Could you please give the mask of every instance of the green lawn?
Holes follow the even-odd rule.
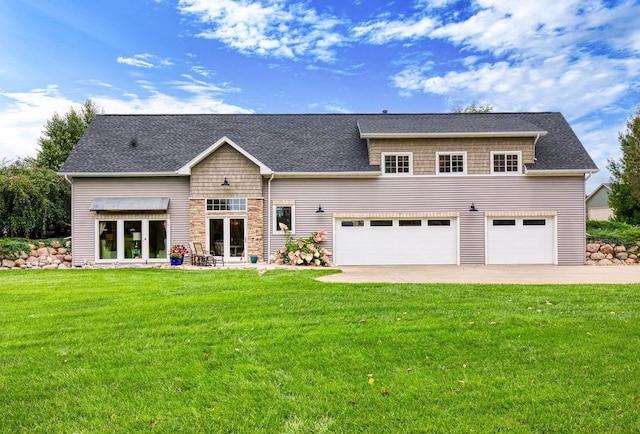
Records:
[[[260,276],[254,271],[122,270],[14,271],[0,273],[0,432],[112,432],[291,433],[479,433],[492,432],[527,433],[640,433],[640,285],[491,285],[327,284],[312,279],[326,271],[277,270]]]

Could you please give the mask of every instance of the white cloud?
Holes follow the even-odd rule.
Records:
[[[131,57],[117,57],[117,63],[125,64],[131,66],[141,68],[153,68],[166,67],[174,64],[168,59],[162,59],[157,56],[147,53],[142,54],[136,54]]]
[[[206,78],[209,78],[216,74],[202,66],[193,66],[192,65],[191,70],[197,74],[202,76]]]
[[[416,3],[417,7],[438,8],[442,8],[447,6],[451,3],[453,3],[457,0],[417,0]]]
[[[38,139],[42,134],[46,121],[56,113],[61,115],[67,112],[72,107],[80,109],[80,103],[75,102],[63,96],[56,85],[50,85],[43,89],[34,89],[28,92],[2,92],[0,95],[10,100],[0,112],[0,130],[2,134],[0,138],[0,162],[4,159],[11,160],[28,156],[35,156],[38,149]]]
[[[313,103],[309,104],[309,108],[315,110],[320,109],[330,113],[336,113],[345,114],[354,113],[349,109],[348,109],[340,102],[328,103],[325,102],[321,103]]]
[[[539,0],[535,2],[515,2],[508,0],[477,0],[473,3],[479,11],[464,21],[443,23],[431,32],[429,37],[436,39],[443,39],[471,50],[485,51],[497,56],[506,56],[511,59],[520,59],[534,57],[545,57],[550,54],[584,52],[631,50],[639,52],[640,3],[627,2],[609,7],[601,0],[588,1],[582,0]]]
[[[202,38],[218,40],[242,53],[293,59],[302,56],[312,56],[319,60],[329,62],[335,59],[334,48],[345,42],[345,37],[336,30],[343,23],[334,17],[327,15],[319,15],[314,9],[308,9],[302,4],[292,4],[287,6],[284,2],[276,0],[253,1],[215,0],[179,0],[178,9],[184,14],[196,15],[205,26],[210,26],[196,35]]]
[[[239,92],[241,89],[230,87],[225,83],[221,86],[201,80],[198,80],[187,74],[183,74],[182,77],[186,80],[176,80],[169,83],[171,85],[175,88],[194,94],[200,95],[204,95],[229,92]]]
[[[353,33],[356,38],[362,38],[366,41],[375,44],[383,44],[398,40],[413,39],[423,37],[427,35],[435,28],[436,23],[431,17],[423,17],[414,20],[382,21],[370,22],[360,26],[357,26],[352,29]]]
[[[570,118],[577,119],[590,113],[613,105],[629,91],[640,67],[640,59],[633,61],[623,61],[602,56],[594,57],[584,56],[575,60],[562,55],[528,63],[514,64],[504,61],[491,64],[482,64],[459,72],[453,71],[440,75],[431,70],[431,65],[426,72],[416,67],[409,67],[392,78],[395,86],[405,91],[430,93],[457,98],[463,103],[476,100],[487,100],[498,110],[518,111],[553,110],[560,110]]]
[[[38,139],[41,135],[46,121],[56,113],[63,115],[71,108],[80,109],[82,101],[74,101],[65,96],[57,85],[50,85],[43,89],[35,89],[25,92],[1,92],[0,95],[9,101],[0,110],[0,161],[35,156],[38,151]],[[225,92],[235,92],[239,90],[226,86],[219,86],[196,80],[189,76],[183,76],[184,80],[173,81],[170,85],[188,93],[189,97],[177,97],[158,90],[152,82],[140,81],[136,83],[143,96],[135,92],[127,91],[118,97],[98,95],[90,97],[94,103],[106,113],[115,114],[154,113],[251,113],[252,110],[225,102],[218,94]]]
[[[205,95],[195,95],[189,98],[178,98],[158,91],[145,98],[128,95],[126,99],[120,99],[105,97],[95,97],[92,99],[98,106],[103,108],[105,113],[118,114],[133,114],[137,113],[158,114],[168,114],[221,113],[251,113],[254,111],[241,107],[226,103],[221,99],[212,98]]]

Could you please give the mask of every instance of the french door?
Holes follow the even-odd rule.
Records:
[[[167,220],[158,220],[144,219],[140,220],[128,219],[116,219],[112,220],[101,220],[96,222],[97,237],[96,254],[96,259],[115,261],[166,260],[168,256],[167,251],[168,241]]]
[[[242,217],[218,217],[209,219],[208,232],[208,250],[218,256],[223,256],[225,261],[234,262],[242,261],[245,259],[246,243],[246,218]]]

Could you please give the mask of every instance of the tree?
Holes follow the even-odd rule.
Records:
[[[86,130],[89,124],[99,111],[90,99],[87,99],[78,111],[72,108],[61,118],[56,112],[51,119],[45,124],[44,135],[38,141],[41,148],[36,159],[36,164],[41,167],[45,167],[57,172],[65,161]]]
[[[453,113],[486,113],[493,112],[493,106],[486,104],[488,105],[477,105],[473,103],[463,108],[456,108]]]
[[[68,222],[70,214],[69,187],[68,183],[55,172],[50,169],[36,166],[33,160],[24,159],[10,164],[3,163],[0,169],[0,236],[34,238],[44,238],[49,227],[60,225],[64,228],[64,222]]]
[[[90,100],[86,100],[82,107],[77,111],[73,108],[62,117],[56,114],[45,124],[43,135],[38,141],[41,147],[36,158],[27,158],[10,163],[5,160],[0,161],[0,236],[35,238],[43,238],[49,235],[68,235],[70,226],[71,189],[69,183],[57,173],[85,131],[88,125],[98,112],[97,107]]]
[[[627,128],[625,132],[619,134],[619,139],[622,155],[619,160],[608,160],[608,167],[612,175],[611,180],[611,192],[609,196],[609,205],[613,209],[616,220],[632,224],[640,224],[640,107],[634,116],[627,121]]]

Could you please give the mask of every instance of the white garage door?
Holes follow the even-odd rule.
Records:
[[[554,217],[489,217],[487,221],[486,237],[487,241],[487,264],[555,264]]]
[[[425,264],[456,264],[458,260],[458,226],[456,218],[426,218],[424,219],[338,219],[335,223],[334,260],[339,265],[402,265]]]

